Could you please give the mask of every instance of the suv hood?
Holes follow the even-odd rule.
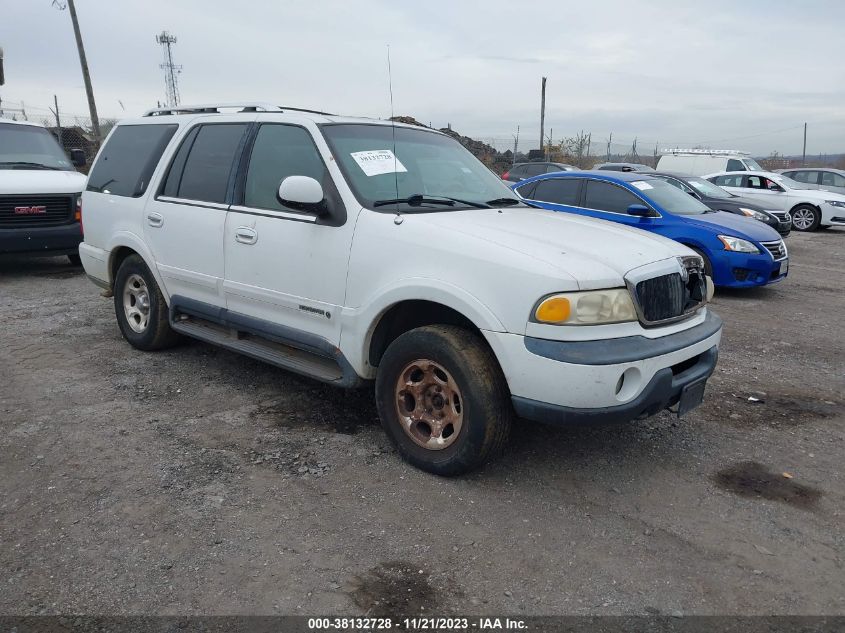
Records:
[[[461,234],[464,240],[484,241],[504,251],[509,250],[538,260],[577,280],[580,289],[591,289],[623,285],[626,273],[647,264],[694,253],[682,245],[666,238],[608,221],[534,208],[506,208],[499,209],[463,210],[414,215],[414,219],[423,221],[451,234]]]
[[[675,216],[682,217],[688,222],[702,228],[710,229],[716,234],[725,234],[741,238],[754,240],[759,242],[780,240],[781,236],[772,228],[766,224],[755,219],[728,212],[715,212],[692,216]]]
[[[0,169],[0,195],[19,194],[74,194],[82,192],[86,186],[87,178],[84,174],[74,171],[61,171],[41,169]]]

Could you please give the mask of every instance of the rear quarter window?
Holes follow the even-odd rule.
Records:
[[[95,192],[127,197],[139,197],[144,194],[157,164],[178,127],[174,124],[151,125],[126,125],[117,127],[109,138],[92,169],[88,177],[87,191]]]

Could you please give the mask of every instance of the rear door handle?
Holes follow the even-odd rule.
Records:
[[[247,227],[238,227],[235,231],[235,240],[240,243],[248,245],[254,245],[257,241],[257,233],[254,229]]]
[[[163,226],[163,216],[158,213],[154,212],[147,213],[147,220],[148,224],[152,227],[156,227],[157,228]]]

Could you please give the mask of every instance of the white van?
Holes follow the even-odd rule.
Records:
[[[70,161],[51,133],[43,126],[34,123],[0,119],[0,255],[22,253],[53,256],[67,255],[72,264],[80,265],[78,246],[83,238],[81,219],[81,194],[86,182],[86,176],[73,169],[86,163],[84,150],[72,149]]]
[[[764,169],[747,153],[734,150],[673,149],[665,149],[657,164],[657,171],[671,172],[696,176],[702,176],[716,172],[737,171],[760,171]]]

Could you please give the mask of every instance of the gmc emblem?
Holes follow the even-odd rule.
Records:
[[[46,206],[19,206],[14,208],[14,215],[39,215],[46,214],[47,211]]]

